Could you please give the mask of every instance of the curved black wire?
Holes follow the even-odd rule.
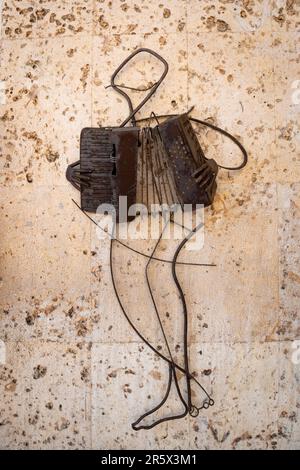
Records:
[[[149,259],[151,257],[150,256],[131,247],[117,238],[114,238],[112,234],[105,231],[92,217],[88,215],[86,211],[85,212],[73,198],[72,201],[88,219],[92,222],[112,239],[113,238],[121,245],[133,252]],[[193,266],[202,266],[209,267],[211,266],[216,267],[216,264],[212,263],[202,263],[182,262],[178,262],[176,263],[180,265]],[[165,259],[161,258],[153,257],[153,260],[172,264],[172,260]]]
[[[148,430],[163,422],[171,420],[178,419],[182,418],[186,416],[189,410],[188,406],[181,393],[180,387],[179,386],[173,359],[171,351],[163,326],[154,297],[150,284],[148,273],[148,269],[153,258],[153,256],[161,240],[163,234],[169,222],[166,222],[165,226],[161,232],[156,244],[147,263],[145,272],[146,276],[146,280],[148,288],[156,314],[168,351],[170,357],[171,363],[169,363],[169,378],[166,392],[164,397],[160,403],[152,409],[142,415],[131,425],[134,430],[146,429]],[[150,425],[145,425],[137,426],[145,417],[149,416],[161,408],[167,400],[169,396],[171,390],[172,380],[174,378],[176,389],[179,397],[184,406],[184,412],[180,414],[174,415],[160,419],[155,421]]]
[[[197,416],[199,410],[213,406],[214,401],[208,393],[196,378],[189,371],[186,371],[185,367],[182,367],[174,361],[166,356],[153,346],[143,335],[137,328],[132,321],[129,316],[123,304],[119,295],[115,280],[113,269],[113,243],[115,240],[111,237],[110,248],[110,269],[113,288],[120,307],[126,319],[135,332],[144,343],[155,353],[162,359],[167,362],[176,369],[183,373],[190,381],[194,381],[206,395],[207,399],[205,399],[202,406],[198,408],[194,406],[186,407],[192,416]],[[190,234],[180,243],[181,247],[178,253],[177,251],[177,257],[186,242],[191,238],[202,225],[203,224],[199,224],[196,228],[192,230]],[[143,416],[147,416],[152,413],[150,411]],[[167,395],[162,404],[167,400],[168,394]],[[176,265],[176,260],[175,262],[173,258],[173,265]],[[170,418],[163,418],[163,420],[167,420]],[[154,425],[159,424],[157,421]],[[142,420],[142,417],[138,421]]]
[[[184,366],[186,373],[187,390],[188,402],[188,410],[192,416],[197,416],[200,408],[198,408],[194,405],[192,405],[191,394],[191,388],[189,367],[188,346],[188,315],[187,306],[184,294],[181,286],[178,279],[176,271],[176,263],[180,252],[185,245],[192,236],[201,228],[202,224],[201,223],[193,229],[181,242],[177,248],[174,255],[172,265],[172,273],[174,281],[178,290],[183,308],[184,322],[184,331],[183,335],[184,339]],[[206,391],[202,388],[205,392],[210,401],[211,399]]]
[[[243,155],[243,160],[241,164],[235,167],[224,166],[217,163],[219,168],[235,171],[233,170],[239,170],[245,167],[248,161],[248,156],[247,152],[244,147],[239,141],[238,139],[228,132],[221,128],[215,125],[199,119],[191,117],[189,119],[194,122],[208,127],[218,132],[227,137],[231,140],[238,146],[241,151]],[[156,115],[157,119],[162,118],[174,117],[178,114],[164,114],[162,115]],[[152,116],[136,120],[136,124],[137,123],[150,120]],[[192,108],[187,112],[189,113],[193,108]]]
[[[187,307],[183,292],[178,280],[175,268],[177,259],[180,252],[189,239],[202,227],[202,224],[197,225],[180,244],[177,248],[172,261],[172,275],[179,293],[181,302],[183,306],[184,322],[184,364],[187,389],[188,402],[186,403],[181,394],[179,394],[179,398],[184,401],[185,408],[187,409],[191,416],[196,417],[199,413],[199,409],[207,406],[212,406],[213,401],[205,389],[201,386],[208,399],[203,404],[200,408],[192,405],[190,377],[189,369],[188,348],[188,316]],[[148,288],[152,301],[167,348],[173,367],[175,361],[174,361],[158,310],[150,284],[148,274],[148,270],[151,260],[150,258],[146,267],[146,280]],[[165,395],[165,399],[156,407],[143,416],[148,416],[153,412],[160,408],[166,401],[170,392],[170,387]],[[157,248],[169,221],[167,221],[153,250],[152,255],[154,254]],[[178,382],[175,367],[173,373],[175,383],[177,390],[180,389]],[[150,426],[153,427],[163,421],[166,421],[172,419],[170,417],[160,420]],[[138,421],[140,422],[141,418]]]
[[[131,121],[134,127],[136,124],[135,114],[139,111],[155,92],[160,85],[164,79],[168,72],[168,64],[165,59],[156,52],[148,48],[139,48],[131,54],[120,64],[111,77],[111,87],[113,88],[125,98],[128,104],[129,108],[129,115],[122,123],[120,126],[121,127],[125,126],[131,119]],[[115,83],[115,78],[122,68],[134,57],[138,54],[144,52],[145,52],[150,54],[157,58],[164,66],[164,70],[159,80],[153,84],[150,88],[151,90],[148,94],[140,103],[134,110],[133,108],[132,101],[126,92],[121,89]],[[124,86],[121,88],[129,88]]]
[[[151,429],[161,423],[172,420],[183,418],[188,414],[188,407],[185,402],[181,394],[176,375],[176,372],[173,364],[169,363],[169,377],[167,389],[164,397],[160,403],[155,407],[142,415],[132,424],[132,428],[137,431],[143,429],[147,430]],[[174,376],[175,385],[179,396],[180,397],[185,409],[183,413],[177,415],[173,415],[165,418],[162,418],[154,422],[150,425],[143,425],[137,426],[143,419],[156,411],[162,407],[166,401],[170,393],[172,382],[172,377]]]
[[[113,243],[114,241],[120,244],[126,248],[138,254],[147,258],[151,256],[144,253],[134,249],[117,239],[114,239],[111,234],[107,234],[110,236],[110,269],[113,287],[114,291],[120,307],[126,319],[135,332],[144,343],[154,352],[162,359],[172,365],[172,361],[163,354],[150,343],[148,341],[136,327],[130,318],[123,305],[120,298],[116,285],[112,267],[113,265]],[[207,408],[206,404],[209,403],[209,407],[213,405],[213,401],[206,391],[200,383],[194,376],[189,373],[188,377],[196,383],[208,397],[209,401],[203,403],[203,406],[197,409]],[[80,209],[83,214],[99,228],[106,233],[102,227],[79,206],[76,201],[72,199],[73,203]],[[183,265],[206,266],[217,266],[214,264],[208,264],[192,263],[180,262],[176,261],[175,265]],[[152,260],[170,263],[174,263],[174,260],[168,260],[157,258],[152,256]],[[174,367],[181,372],[185,374],[185,369],[178,364],[174,362]],[[202,227],[198,226],[197,230]],[[193,235],[195,232],[193,230]]]

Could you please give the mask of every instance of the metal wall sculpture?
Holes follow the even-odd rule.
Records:
[[[126,99],[129,107],[129,115],[119,127],[86,128],[82,130],[80,141],[80,160],[68,166],[66,177],[81,194],[81,205],[76,204],[94,224],[98,224],[87,212],[95,213],[100,204],[112,204],[116,210],[117,222],[131,221],[134,216],[123,215],[119,209],[120,196],[127,196],[129,206],[136,203],[143,203],[150,212],[151,204],[165,205],[189,204],[192,211],[199,203],[208,206],[212,204],[217,188],[216,178],[219,168],[230,170],[240,170],[247,164],[247,152],[236,138],[224,130],[212,124],[190,116],[191,110],[183,114],[157,116],[152,112],[149,117],[137,120],[136,114],[155,92],[168,73],[168,63],[158,54],[150,49],[142,48],[133,52],[117,69],[112,76],[110,86]],[[168,381],[165,395],[158,405],[145,413],[132,424],[133,430],[150,429],[162,422],[181,418],[189,414],[194,417],[198,415],[200,410],[211,407],[215,402],[195,377],[190,373],[188,351],[188,311],[185,297],[176,273],[177,264],[186,265],[213,266],[207,264],[178,262],[180,251],[200,228],[201,224],[191,229],[188,234],[180,243],[172,259],[156,258],[155,253],[161,239],[162,232],[150,256],[111,236],[110,263],[111,277],[115,293],[123,313],[133,329],[149,348],[168,364],[169,370]],[[145,275],[153,306],[165,343],[168,354],[164,354],[146,339],[131,319],[122,302],[115,280],[113,265],[113,249],[116,242],[148,259]],[[172,273],[181,301],[184,321],[183,330],[184,366],[180,365],[174,360],[169,343],[149,281],[148,270],[151,259],[171,264]],[[139,53],[150,53],[164,64],[164,70],[159,80],[150,88],[148,94],[137,107],[133,108],[132,101],[124,90],[132,88],[115,84],[115,78],[124,66]],[[206,158],[194,129],[192,123],[197,123],[219,132],[233,141],[241,150],[243,157],[242,163],[235,168],[218,165],[215,160]],[[183,412],[177,415],[164,416],[149,424],[142,424],[143,419],[158,411],[167,401],[173,381],[179,398],[183,406]],[[192,381],[205,393],[201,406],[196,406],[193,402],[191,388]],[[184,391],[180,387],[178,373],[184,374],[185,379]],[[146,127],[139,126],[141,122],[147,123]],[[132,126],[126,126],[130,121]],[[151,127],[153,120],[156,124]]]

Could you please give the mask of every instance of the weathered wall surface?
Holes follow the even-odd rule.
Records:
[[[154,449],[255,448],[300,448],[300,364],[292,342],[300,337],[299,314],[300,283],[299,252],[300,207],[299,106],[299,2],[182,0],[136,1],[127,0],[13,1],[3,1],[1,48],[1,96],[0,115],[1,137],[1,348],[6,347],[6,362],[0,366],[0,448],[84,448],[150,448]],[[98,242],[93,228],[71,201],[79,196],[64,178],[66,166],[78,158],[79,136],[82,127],[119,123],[127,114],[126,104],[107,85],[113,70],[133,49],[143,46],[155,49],[169,61],[170,71],[159,91],[141,113],[182,112],[195,105],[194,115],[224,127],[239,137],[249,152],[249,165],[239,173],[220,171],[218,194],[212,208],[206,210],[205,246],[202,251],[182,253],[183,259],[217,263],[217,268],[178,268],[190,311],[190,352],[192,370],[213,395],[216,405],[195,418],[164,424],[148,432],[133,433],[129,424],[161,399],[165,390],[167,367],[140,342],[123,317],[112,290],[109,270],[108,241]],[[116,276],[126,304],[142,331],[158,346],[161,341],[143,278],[144,261],[119,249],[116,258]],[[156,271],[153,264],[151,278],[165,324],[180,362],[182,349],[180,307],[167,265]],[[212,132],[202,129],[200,137],[208,155],[222,162],[237,162],[240,156],[232,146]],[[134,86],[154,81],[161,73],[155,62],[144,55],[120,79]],[[172,243],[162,242],[159,253],[170,257],[174,248]],[[154,243],[138,242],[139,249],[148,250]],[[181,410],[175,397],[169,403],[170,409]]]

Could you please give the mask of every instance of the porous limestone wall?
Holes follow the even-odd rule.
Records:
[[[242,449],[300,448],[299,410],[300,370],[299,338],[300,256],[299,65],[299,1],[124,0],[12,1],[2,1],[0,128],[1,134],[1,283],[0,448],[5,449],[133,449]],[[177,267],[188,305],[191,370],[215,399],[215,405],[197,417],[163,424],[150,431],[133,432],[129,424],[162,398],[167,384],[167,366],[141,343],[124,318],[113,293],[109,269],[109,241],[98,239],[94,227],[70,200],[80,196],[65,179],[66,166],[79,158],[79,133],[84,126],[118,125],[128,113],[125,101],[108,86],[111,74],[133,49],[144,46],[156,50],[169,62],[170,70],[165,82],[139,115],[182,112],[194,105],[193,115],[226,128],[242,141],[249,153],[249,165],[240,172],[219,171],[217,196],[212,207],[205,210],[205,233],[203,250],[182,252],[181,260],[217,264],[213,267]],[[117,246],[114,255],[117,284],[132,319],[149,339],[163,351],[163,342],[144,280],[145,259]],[[151,263],[150,279],[176,359],[182,363],[182,312],[168,264]],[[148,86],[158,78],[162,68],[147,55],[138,57],[119,79],[130,86]],[[223,164],[239,162],[238,150],[215,133],[201,127],[200,140],[208,156]],[[163,240],[157,252],[162,257],[171,257],[177,243]],[[182,409],[174,393],[162,413]],[[148,253],[154,241],[137,241],[130,244]],[[199,392],[193,385],[193,398],[199,402]],[[134,102],[138,104],[139,96],[133,91]]]

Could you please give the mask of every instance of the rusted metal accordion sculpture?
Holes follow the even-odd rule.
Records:
[[[239,141],[229,133],[210,123],[190,117],[190,112],[174,115],[157,116],[153,113],[146,119],[136,120],[136,114],[155,92],[168,72],[168,64],[160,55],[149,49],[142,48],[135,51],[117,68],[111,79],[111,87],[117,91],[128,101],[130,114],[119,127],[84,128],[81,133],[80,142],[80,160],[68,166],[66,177],[81,194],[81,209],[85,212],[96,212],[100,204],[112,204],[116,210],[117,222],[123,222],[132,219],[126,214],[122,214],[119,207],[120,196],[127,196],[127,207],[139,203],[143,204],[150,210],[151,204],[185,205],[189,204],[193,208],[200,204],[207,206],[212,204],[217,188],[216,178],[219,168],[238,171],[247,164],[247,153]],[[132,327],[151,349],[169,364],[169,379],[165,397],[157,406],[143,415],[132,425],[134,430],[149,429],[162,422],[190,415],[197,416],[200,409],[207,408],[213,404],[213,400],[189,370],[187,335],[188,316],[185,298],[177,278],[175,269],[179,252],[196,230],[192,230],[188,236],[181,242],[171,263],[173,276],[182,302],[184,317],[184,366],[182,367],[174,361],[164,332],[169,355],[165,356],[150,343],[144,337],[130,319],[118,295],[111,263],[111,271],[114,288],[122,310]],[[115,84],[115,78],[124,66],[136,55],[145,52],[151,54],[163,63],[164,71],[160,79],[150,89],[148,94],[134,110],[131,100],[123,88],[129,88]],[[243,162],[235,168],[218,165],[215,160],[206,158],[193,127],[192,123],[197,123],[219,132],[233,141],[240,149],[243,155]],[[185,409],[179,414],[160,418],[153,423],[144,425],[139,423],[145,418],[160,409],[168,398],[173,378],[180,399]],[[201,406],[197,407],[192,403],[191,384],[193,380],[206,394]],[[186,398],[178,385],[177,372],[183,373],[186,379]],[[138,122],[148,121],[147,127],[138,127]],[[155,126],[149,126],[154,119]],[[157,306],[153,303],[158,315]],[[131,126],[126,126],[131,121]]]

